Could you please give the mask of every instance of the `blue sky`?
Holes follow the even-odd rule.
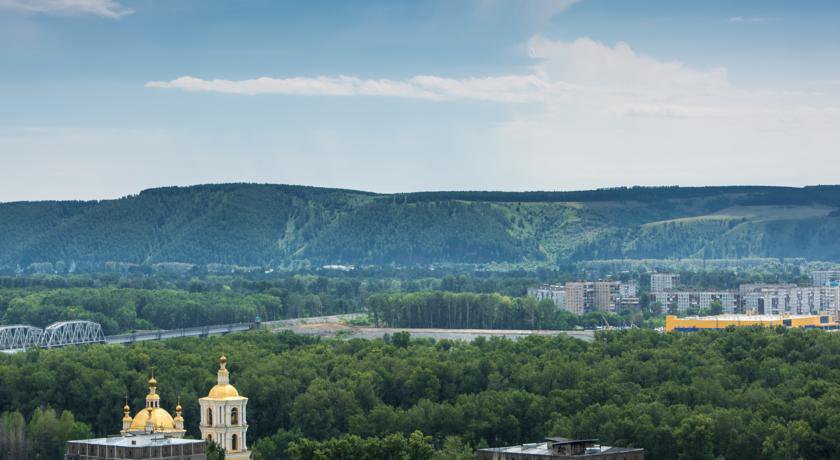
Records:
[[[447,189],[562,190],[624,185],[807,184],[838,183],[840,159],[840,1],[712,1],[700,2],[589,0],[293,1],[103,0],[0,0],[0,200],[112,198],[155,186],[238,181],[288,183],[355,188],[382,192]]]

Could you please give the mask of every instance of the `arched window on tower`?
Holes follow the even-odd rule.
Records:
[[[238,450],[238,436],[235,434],[233,434],[231,438],[231,450],[235,451]]]
[[[207,411],[207,422],[208,426],[212,426],[213,424],[213,413],[212,408],[208,408]]]
[[[235,407],[231,409],[231,413],[230,418],[231,416],[231,424],[234,425],[239,425],[239,414],[238,409]]]

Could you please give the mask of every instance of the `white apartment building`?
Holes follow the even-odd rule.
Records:
[[[538,300],[550,300],[560,309],[565,309],[565,297],[566,293],[564,285],[555,285],[548,284],[529,288],[528,287],[527,294],[528,296],[536,298]]]
[[[840,282],[840,270],[818,270],[812,272],[812,285],[816,287],[822,287],[826,286]]]
[[[667,291],[675,289],[679,284],[679,274],[667,273],[655,273],[650,275],[650,283],[651,281],[650,292],[654,293]]]

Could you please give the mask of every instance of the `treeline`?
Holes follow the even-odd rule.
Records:
[[[388,327],[425,328],[530,329],[549,329],[568,330],[576,327],[593,328],[598,326],[634,324],[641,327],[652,314],[637,310],[627,311],[620,315],[607,312],[589,312],[583,315],[576,315],[559,309],[549,300],[539,301],[532,297],[513,297],[497,294],[458,293],[435,291],[426,291],[411,293],[383,293],[371,295],[367,300],[368,310],[375,323]]]
[[[98,436],[119,432],[123,396],[128,393],[133,413],[142,407],[150,368],[155,364],[163,407],[171,410],[180,394],[189,436],[198,437],[199,408],[196,400],[214,386],[219,354],[226,352],[233,384],[249,399],[249,436],[255,459],[331,458],[339,447],[382,455],[387,445],[399,452],[464,451],[486,446],[500,446],[538,441],[549,435],[589,436],[609,445],[644,447],[651,458],[830,458],[840,451],[840,365],[840,335],[804,330],[740,329],[683,334],[665,334],[642,330],[602,333],[591,343],[563,337],[532,337],[518,341],[477,339],[472,343],[395,338],[392,342],[359,340],[322,342],[289,334],[249,333],[209,339],[184,339],[127,346],[94,346],[0,355],[0,410],[30,414],[43,405],[71,411]]]
[[[107,334],[155,328],[179,328],[223,323],[253,321],[258,315],[263,321],[289,318],[339,314],[362,311],[368,296],[378,292],[415,292],[438,289],[456,292],[501,292],[520,296],[538,279],[534,273],[530,278],[523,274],[488,276],[445,275],[433,278],[429,273],[417,273],[417,279],[403,273],[398,277],[298,274],[279,275],[271,278],[251,278],[239,276],[206,276],[202,277],[160,276],[77,275],[72,277],[42,276],[16,277],[0,277],[0,324],[27,324],[42,327],[56,321],[81,319],[102,323]]]
[[[0,460],[59,459],[64,457],[65,444],[68,440],[89,438],[91,434],[90,428],[87,424],[76,421],[72,413],[65,410],[59,415],[54,409],[37,407],[33,412],[28,422],[20,412],[3,412],[0,416]]]

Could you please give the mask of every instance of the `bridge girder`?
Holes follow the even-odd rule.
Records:
[[[62,321],[50,325],[45,328],[41,341],[40,346],[44,348],[52,348],[70,345],[76,345],[92,343],[101,343],[105,342],[105,337],[100,324],[88,321]]]
[[[10,325],[0,327],[0,350],[21,350],[40,346],[44,331],[42,329],[26,325]]]

